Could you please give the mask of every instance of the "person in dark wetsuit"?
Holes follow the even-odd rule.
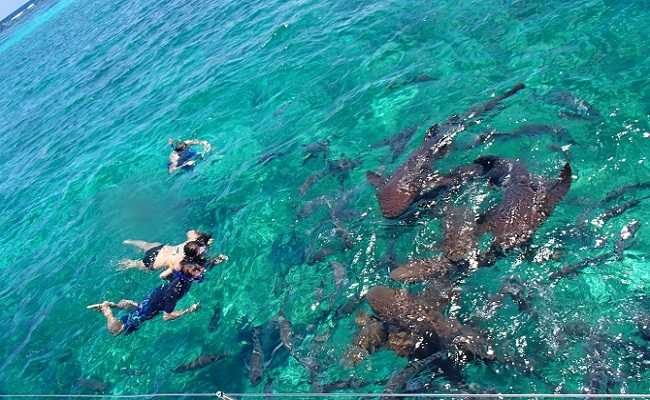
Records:
[[[121,334],[129,334],[139,329],[142,323],[153,318],[162,312],[164,320],[173,320],[181,317],[186,314],[194,312],[200,307],[198,303],[193,304],[189,307],[175,312],[177,302],[188,292],[193,281],[200,281],[205,271],[205,267],[190,260],[183,260],[180,271],[174,271],[167,282],[156,288],[140,303],[129,300],[122,300],[117,303],[107,301],[87,306],[88,309],[93,309],[101,312],[106,319],[108,331],[115,336]],[[132,310],[118,319],[113,315],[113,308]]]
[[[170,174],[179,169],[183,169],[188,170],[193,168],[196,163],[196,160],[203,157],[211,148],[210,144],[204,140],[192,140],[176,141],[169,137],[168,144],[172,147],[172,151],[169,157],[168,166],[168,171]],[[191,148],[196,145],[200,145],[203,146],[203,152],[199,153]]]

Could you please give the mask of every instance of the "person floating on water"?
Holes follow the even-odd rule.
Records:
[[[200,304],[196,303],[184,309],[175,312],[177,302],[188,292],[193,281],[201,281],[206,268],[189,257],[182,261],[180,270],[172,272],[167,282],[157,287],[140,303],[130,300],[122,300],[117,303],[106,301],[86,307],[101,312],[106,319],[108,331],[115,336],[123,333],[129,334],[137,330],[143,322],[152,319],[162,311],[164,321],[177,319],[187,314],[198,310]],[[113,308],[131,311],[117,319],[113,314]]]
[[[168,166],[168,171],[170,174],[179,169],[183,169],[187,170],[191,169],[195,166],[197,159],[201,158],[210,151],[211,147],[207,140],[175,140],[169,137],[168,144],[172,147],[172,151],[169,157]],[[199,153],[191,148],[196,145],[200,145],[203,146],[203,153]]]
[[[148,242],[140,240],[125,240],[123,244],[132,245],[146,252],[141,260],[126,259],[120,262],[121,268],[126,269],[135,268],[143,270],[149,270],[166,269],[161,275],[161,278],[168,276],[174,271],[180,270],[182,260],[188,257],[200,260],[203,265],[207,263],[204,254],[213,241],[210,234],[194,230],[189,230],[186,234],[186,241],[177,245],[167,245],[156,242]],[[220,255],[209,261],[210,266],[218,264],[229,259],[224,255]]]

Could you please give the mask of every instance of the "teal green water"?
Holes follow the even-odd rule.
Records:
[[[391,172],[405,156],[390,164],[387,149],[369,146],[414,124],[421,127],[406,151],[416,148],[425,128],[522,80],[529,87],[458,139],[462,142],[489,128],[507,131],[529,122],[564,125],[575,142],[568,153],[575,174],[572,189],[534,238],[536,247],[557,248],[562,258],[544,263],[508,257],[464,281],[458,305],[447,312],[486,331],[497,350],[534,363],[536,373],[526,375],[510,365],[470,363],[462,368],[464,381],[484,391],[521,392],[582,391],[589,371],[609,371],[611,392],[649,392],[650,373],[629,343],[645,344],[636,331],[635,318],[649,306],[642,298],[650,283],[648,210],[644,202],[600,227],[590,224],[580,234],[568,234],[579,218],[596,218],[605,193],[620,186],[650,180],[648,167],[650,96],[649,9],[640,1],[426,1],[242,2],[236,1],[62,0],[34,13],[0,38],[0,162],[4,177],[0,183],[0,267],[4,276],[0,291],[0,393],[94,393],[83,380],[104,381],[106,393],[210,392],[310,391],[309,373],[292,358],[280,357],[266,370],[261,384],[251,385],[240,350],[245,347],[238,331],[245,320],[259,326],[281,311],[297,326],[316,325],[296,350],[317,357],[324,365],[317,381],[325,383],[356,376],[369,383],[356,391],[380,391],[383,382],[407,362],[383,349],[352,369],[340,360],[355,330],[353,315],[335,323],[330,313],[349,296],[390,280],[382,262],[395,223],[383,219],[364,172],[382,167]],[[181,305],[201,302],[203,310],[174,322],[149,321],[134,335],[114,338],[105,331],[104,319],[84,306],[102,299],[141,298],[159,283],[156,274],[116,270],[118,260],[138,254],[120,243],[127,238],[178,243],[190,227],[209,230],[216,236],[215,251],[230,255],[230,261],[192,289]],[[337,197],[341,187],[335,178],[323,178],[303,198],[297,191],[304,180],[323,166],[317,159],[302,166],[301,145],[329,138],[331,158],[352,157],[363,162],[343,185],[352,191],[349,207],[364,214],[345,222],[354,237],[354,246],[312,266],[278,244],[295,234],[311,250],[333,242],[323,211],[304,219],[295,217],[303,203],[323,195]],[[555,177],[564,161],[561,153],[550,151],[551,137],[527,137],[472,149],[452,151],[442,165],[458,165],[484,153],[520,157],[537,173]],[[598,237],[608,237],[610,247],[624,224],[640,219],[641,229],[623,260],[603,263],[549,287],[546,277],[565,263],[604,252],[593,247]],[[165,169],[168,136],[207,138],[215,149],[192,173],[168,176]],[[395,249],[399,261],[436,254],[440,221],[426,218],[404,229]],[[497,292],[504,278],[514,273],[529,283],[538,320],[522,313],[510,302],[493,314],[485,313],[486,299]],[[602,118],[570,120],[559,118],[560,106],[543,102],[545,92],[567,90],[592,104]],[[232,357],[194,372],[175,374],[169,370],[199,355],[225,352]],[[337,291],[329,263],[335,259],[346,265],[349,283]],[[565,333],[568,322],[584,322],[600,333],[578,338]],[[428,391],[461,391],[467,389],[437,375]],[[288,154],[262,165],[256,162],[263,153],[291,149]],[[217,330],[207,330],[214,306],[224,308]],[[399,84],[421,73],[435,78],[430,82]],[[313,339],[321,334],[330,336],[320,345]],[[614,345],[616,337],[629,341],[624,347]],[[468,200],[478,201],[482,194],[469,193]],[[649,195],[639,190],[624,199]]]

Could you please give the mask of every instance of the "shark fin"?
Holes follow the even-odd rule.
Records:
[[[369,183],[379,190],[386,184],[386,179],[381,175],[373,171],[368,171],[366,174],[367,179]]]

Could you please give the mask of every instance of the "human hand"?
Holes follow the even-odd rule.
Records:
[[[224,262],[229,260],[229,257],[227,255],[221,254],[216,257],[216,259],[220,262]]]
[[[204,149],[206,153],[211,151],[211,146],[206,140],[204,144]]]
[[[196,304],[192,304],[188,309],[188,312],[194,312],[198,310],[199,308],[199,303],[194,303]]]

